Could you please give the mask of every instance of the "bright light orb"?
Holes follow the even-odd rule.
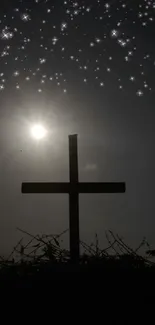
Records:
[[[34,125],[31,130],[31,133],[34,139],[39,140],[43,139],[43,137],[44,139],[47,133],[46,129],[41,125],[37,124],[39,125]]]

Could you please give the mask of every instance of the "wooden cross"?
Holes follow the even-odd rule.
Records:
[[[41,183],[37,182],[29,183],[22,183],[22,193],[64,193],[69,194],[69,224],[70,246],[70,256],[72,261],[75,262],[79,260],[80,251],[79,246],[79,194],[82,193],[124,193],[126,190],[126,186],[124,182],[120,183],[103,183],[101,182],[97,183],[93,182],[84,183],[80,183],[78,177],[78,154],[77,139],[77,135],[69,135],[69,156],[70,178],[70,182],[50,183]]]

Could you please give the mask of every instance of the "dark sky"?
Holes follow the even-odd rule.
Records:
[[[33,233],[59,233],[68,227],[68,198],[64,195],[21,195],[21,181],[68,181],[68,134],[78,133],[79,153],[79,172],[81,181],[126,181],[127,190],[126,194],[80,195],[80,230],[81,238],[89,243],[94,239],[95,231],[99,234],[100,243],[104,244],[104,231],[109,228],[123,236],[134,245],[145,235],[151,243],[155,245],[154,231],[155,227],[155,205],[154,201],[155,161],[154,149],[155,133],[155,44],[155,2],[140,0],[120,1],[88,0],[14,1],[0,1],[0,7],[0,170],[1,174],[0,189],[1,198],[0,211],[0,253],[8,252],[20,236],[15,227],[19,227]],[[39,122],[46,126],[49,135],[39,143],[30,136],[30,127]]]

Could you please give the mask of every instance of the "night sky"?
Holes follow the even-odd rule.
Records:
[[[126,181],[127,194],[80,195],[80,237],[89,244],[98,232],[100,244],[104,244],[104,231],[109,228],[123,236],[131,244],[136,245],[145,234],[151,244],[155,245],[155,207],[154,198],[155,164],[154,146],[155,134],[155,2],[140,0],[121,1],[87,0],[83,1],[39,0],[24,1],[0,0],[0,175],[0,254],[8,252],[21,235],[15,228],[19,227],[32,233],[59,233],[68,227],[68,197],[64,195],[21,195],[21,182],[26,181],[69,181],[68,135],[77,133],[79,148],[79,167],[80,181]],[[49,135],[39,143],[33,139],[30,133],[31,126],[39,122],[46,126]]]

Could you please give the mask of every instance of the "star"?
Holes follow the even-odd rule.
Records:
[[[30,20],[30,16],[27,14],[23,14],[22,13],[21,18],[24,22],[26,22]]]
[[[0,91],[4,90],[4,85],[1,84],[0,87]]]
[[[8,40],[12,38],[13,38],[13,34],[14,33],[10,32],[3,30],[1,36],[2,40]]]
[[[16,77],[19,76],[19,71],[16,71],[12,74]]]
[[[45,58],[41,58],[39,59],[40,63],[41,64],[43,64],[47,61],[46,60]]]
[[[142,95],[143,97],[143,91],[142,90],[138,90],[137,92],[137,96],[141,97]]]
[[[134,81],[135,79],[134,75],[133,77],[132,75],[130,78],[131,81]]]
[[[114,29],[114,30],[111,31],[111,35],[113,38],[117,38],[118,36],[118,31]]]

